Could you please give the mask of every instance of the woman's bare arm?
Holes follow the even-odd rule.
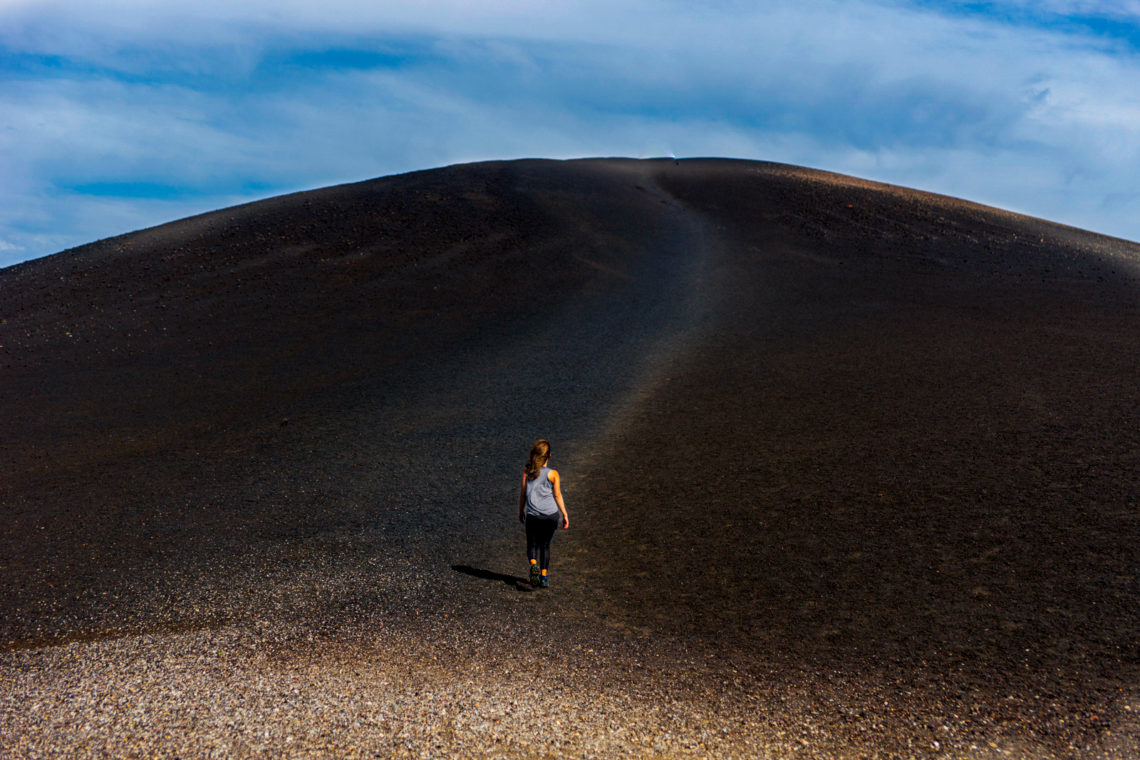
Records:
[[[550,470],[548,476],[553,486],[553,494],[562,516],[563,524],[562,526],[565,531],[569,528],[569,520],[563,497],[561,490],[559,473],[555,470]]]

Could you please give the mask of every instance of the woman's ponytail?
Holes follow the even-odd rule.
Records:
[[[539,439],[532,447],[526,467],[527,480],[534,480],[538,475],[542,467],[546,465],[550,458],[550,445],[545,439]]]

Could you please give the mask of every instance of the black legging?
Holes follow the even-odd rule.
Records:
[[[559,524],[559,520],[557,516],[550,518],[544,518],[527,515],[525,523],[526,527],[528,559],[537,559],[541,569],[545,570],[549,568],[551,542]]]

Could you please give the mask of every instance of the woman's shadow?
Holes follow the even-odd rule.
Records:
[[[495,572],[466,565],[452,565],[451,567],[454,571],[485,580],[498,581],[506,584],[521,592],[532,592],[533,589],[527,579]]]

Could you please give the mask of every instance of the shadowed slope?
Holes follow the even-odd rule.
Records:
[[[213,213],[88,246],[4,270],[4,369],[12,401],[2,418],[21,434],[6,440],[5,459],[20,470],[38,456],[54,471],[72,456],[100,453],[118,458],[133,425],[153,426],[156,412],[171,410],[164,422],[198,431],[281,411],[293,400],[360,381],[382,369],[396,367],[403,373],[410,357],[429,357],[476,334],[509,330],[529,320],[550,319],[571,300],[623,284],[659,235],[658,198],[650,198],[620,171],[592,171],[588,164],[567,165],[551,177],[540,162],[451,168],[298,194]],[[114,420],[114,430],[94,448],[88,439],[101,428],[84,414]],[[70,394],[67,407],[52,407],[51,394]]]
[[[1109,755],[1138,747],[1136,512],[1140,498],[1140,315],[1137,246],[939,196],[754,161],[616,161],[484,163],[267,200],[93,245],[0,272],[6,391],[0,402],[5,467],[1,640],[10,648],[138,630],[281,623],[348,641],[408,632],[418,641],[457,642],[488,669],[530,655],[539,670],[555,650],[569,671],[598,688],[624,688],[652,654],[668,660],[701,722],[732,721],[740,736],[699,745],[722,756],[748,755],[756,739],[796,725],[815,726],[810,754],[922,756],[984,743],[995,754]],[[574,525],[556,539],[553,592],[531,593],[518,584],[522,538],[513,519],[520,459],[536,436],[552,438]]]
[[[661,186],[718,230],[722,247],[712,282],[717,295],[707,331],[599,458],[621,463],[590,482],[588,498],[604,502],[575,571],[604,585],[604,592],[582,594],[633,629],[656,636],[668,632],[730,653],[741,670],[783,659],[913,689],[942,712],[967,711],[1035,756],[1054,751],[1058,736],[1099,737],[1106,712],[1128,724],[1137,675],[1140,477],[1140,299],[1137,246],[943,198],[789,168],[709,161],[659,172]]]
[[[269,563],[287,580],[304,562],[334,562],[343,542],[351,543],[355,561],[410,567],[438,554],[442,538],[509,506],[519,451],[540,434],[559,438],[564,446],[602,424],[646,363],[642,353],[677,328],[677,309],[690,289],[692,222],[675,215],[637,162],[520,162],[451,168],[295,195],[197,217],[4,270],[5,393],[0,411],[5,469],[3,627],[7,642],[244,617],[273,597],[257,568]],[[432,549],[412,551],[424,539]]]

